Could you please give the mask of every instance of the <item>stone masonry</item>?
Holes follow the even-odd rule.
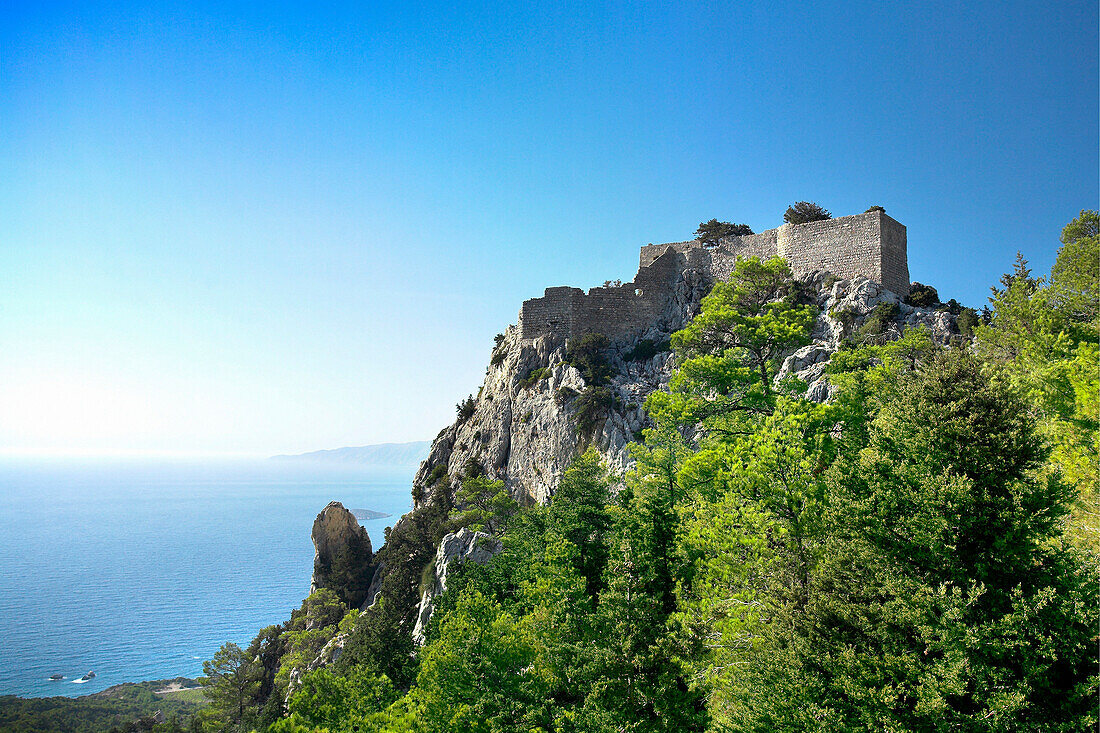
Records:
[[[703,272],[713,281],[729,278],[738,258],[783,256],[797,278],[815,271],[827,271],[845,279],[861,275],[902,297],[908,293],[909,283],[906,228],[879,210],[866,213],[797,225],[788,224],[753,235],[727,237],[715,248],[705,248],[697,241],[642,246],[639,270],[633,282],[616,287],[594,287],[587,292],[573,287],[547,288],[543,297],[524,301],[518,318],[522,338],[530,339],[549,334],[570,337],[593,331],[614,337],[642,334],[665,308],[672,296],[673,285],[684,271],[694,269]]]

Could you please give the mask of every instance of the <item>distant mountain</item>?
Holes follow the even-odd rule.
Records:
[[[316,461],[376,465],[418,465],[427,455],[431,443],[427,441],[403,443],[389,443],[315,451],[301,454],[272,456],[272,460],[289,461]]]

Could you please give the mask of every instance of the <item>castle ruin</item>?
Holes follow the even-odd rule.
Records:
[[[668,304],[677,281],[685,270],[695,269],[705,274],[712,282],[729,278],[738,259],[757,255],[763,259],[778,256],[785,258],[796,278],[814,271],[826,271],[843,278],[863,276],[899,295],[907,295],[910,283],[907,262],[906,228],[879,209],[867,213],[795,225],[789,224],[757,234],[727,237],[717,246],[709,249],[697,241],[642,246],[639,270],[633,282],[615,286],[591,288],[587,293],[575,287],[547,287],[544,296],[523,302],[519,318],[522,339],[530,339],[549,334],[570,337],[593,331],[613,338],[640,334],[647,330]]]

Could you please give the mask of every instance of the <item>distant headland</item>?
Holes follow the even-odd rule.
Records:
[[[427,456],[430,444],[427,440],[403,443],[388,443],[314,451],[300,454],[272,456],[271,460],[286,461],[316,461],[334,463],[346,463],[368,465],[391,465],[396,466],[417,465]]]

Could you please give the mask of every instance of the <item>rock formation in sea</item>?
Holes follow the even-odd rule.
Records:
[[[311,535],[315,550],[314,566],[310,589],[311,593],[321,588],[330,588],[351,608],[359,607],[366,597],[373,575],[373,551],[369,535],[352,513],[339,502],[332,501],[316,516]]]

